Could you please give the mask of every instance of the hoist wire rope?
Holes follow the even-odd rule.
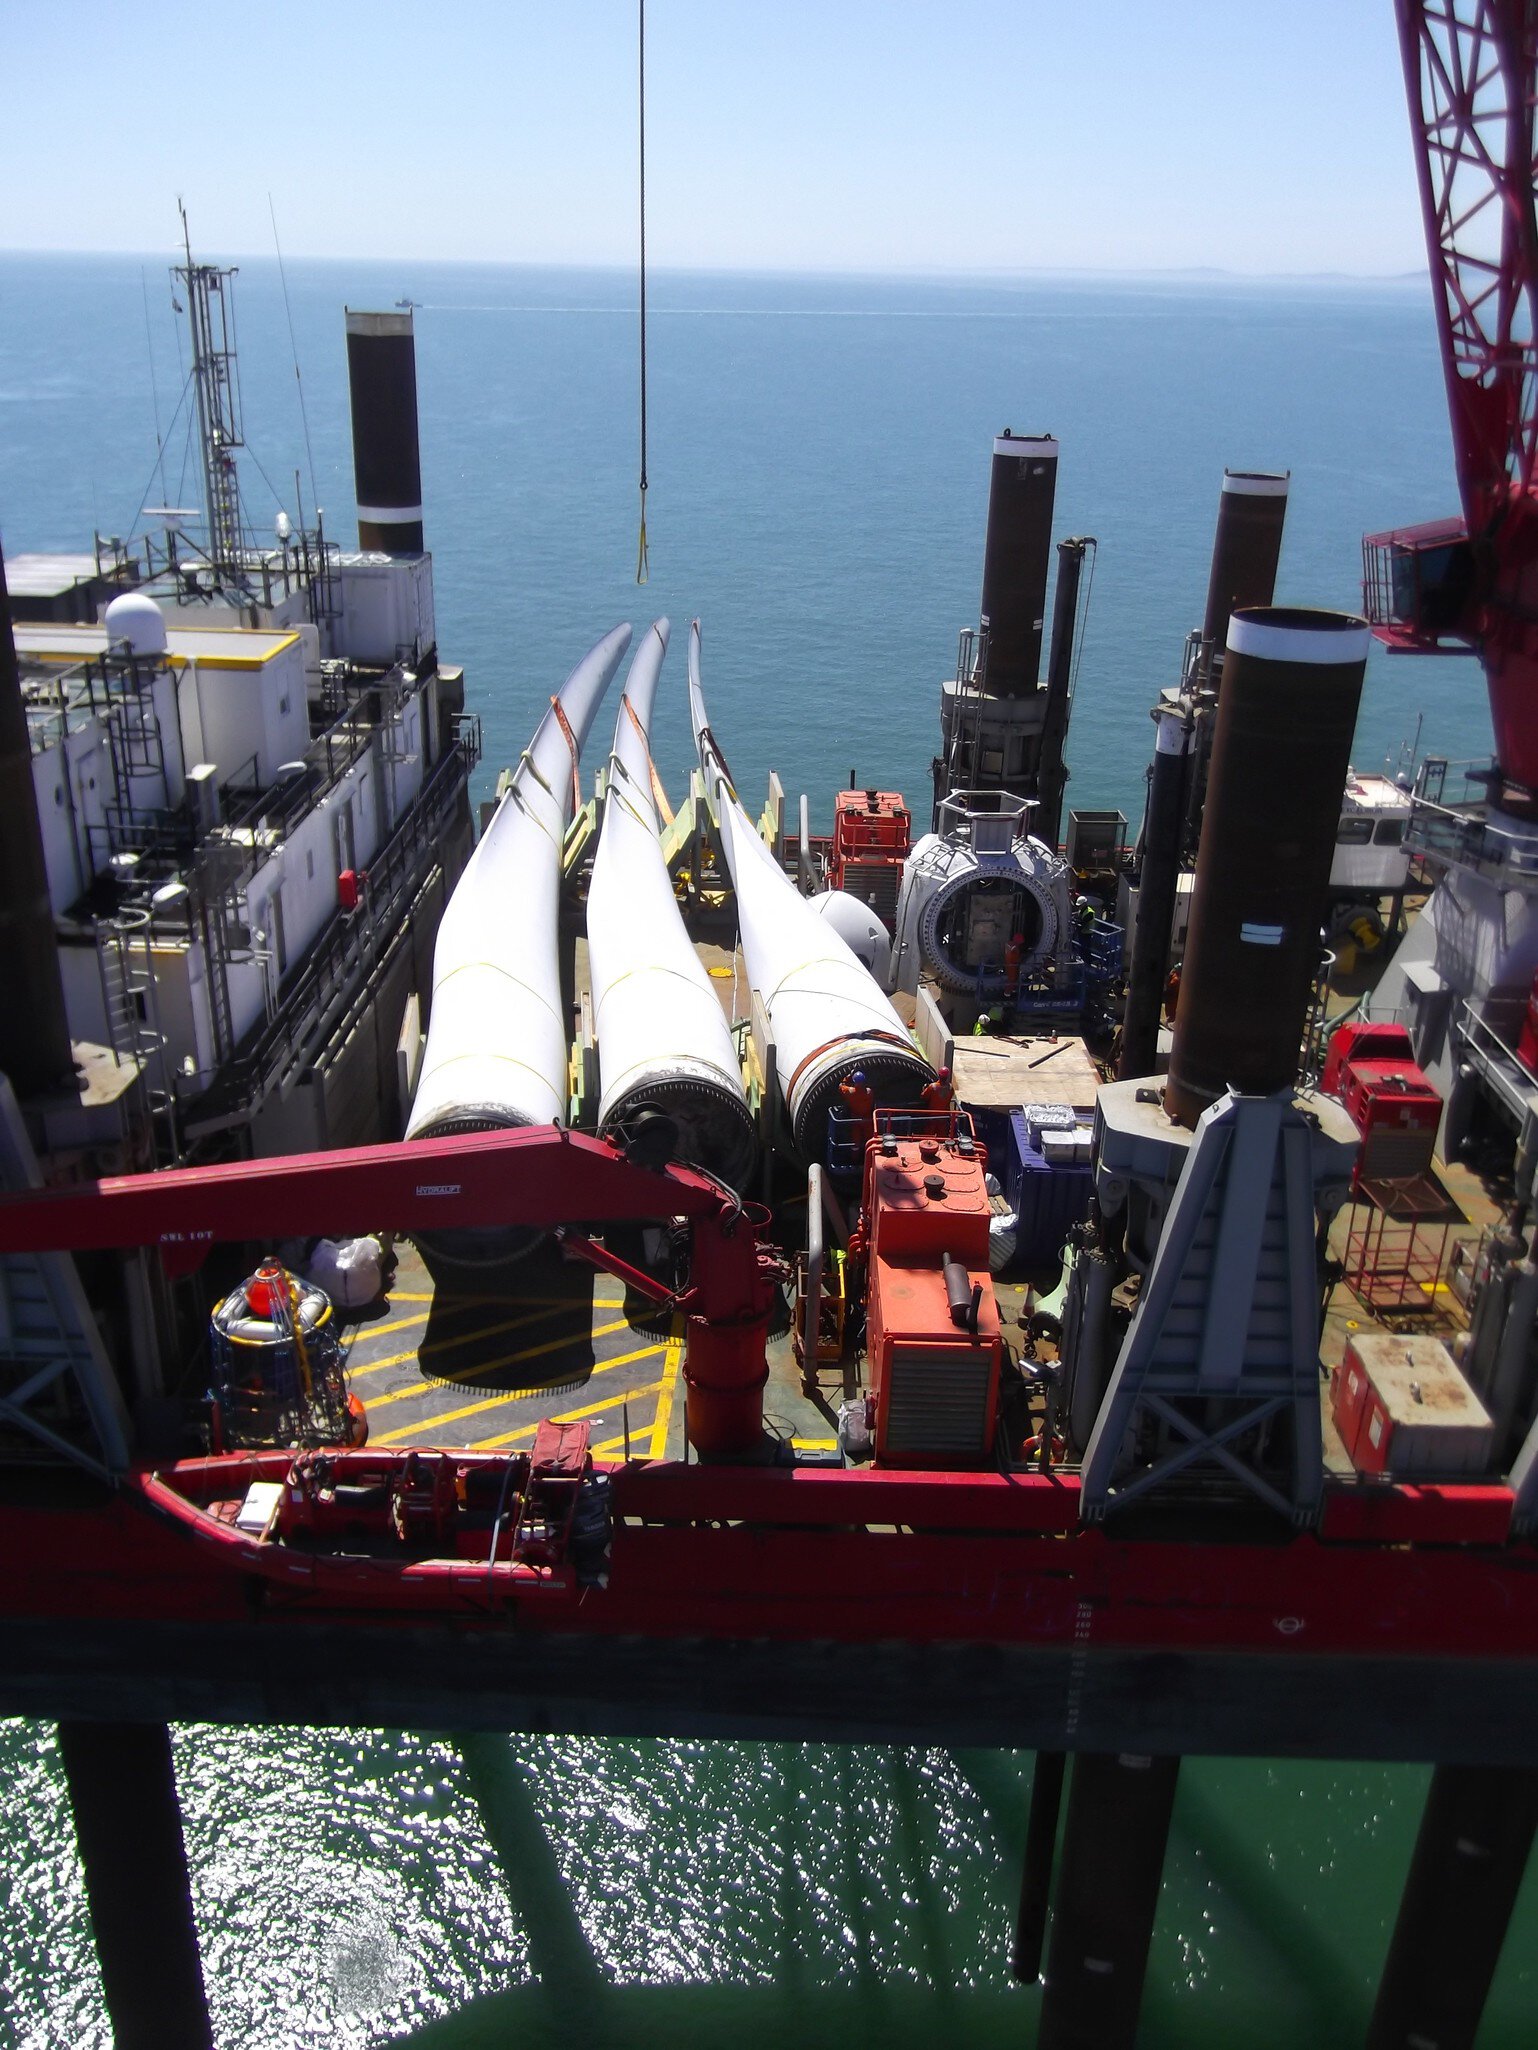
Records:
[[[646,241],[645,128],[645,0],[638,0],[639,144],[639,224],[640,228],[639,299],[640,514],[636,583],[643,586],[649,579],[648,543],[646,522],[647,472],[647,286]]]

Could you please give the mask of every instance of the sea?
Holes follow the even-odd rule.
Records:
[[[621,271],[241,259],[235,290],[243,502],[252,527],[316,518],[345,546],[355,539],[342,309],[415,302],[425,516],[443,660],[460,663],[485,739],[484,796],[574,662],[614,622],[669,616],[679,639],[660,690],[653,752],[675,796],[689,772],[682,628],[700,616],[707,701],[740,791],[756,798],[774,771],[824,830],[841,784],[904,790],[924,823],[941,685],[978,610],[991,438],[1004,428],[1059,437],[1056,533],[1096,537],[1079,636],[1067,805],[1140,815],[1155,693],[1178,679],[1184,637],[1201,619],[1223,467],[1291,471],[1278,601],[1356,610],[1362,533],[1456,511],[1450,439],[1427,282],[1163,276],[870,277],[654,273],[647,294],[646,583],[637,584],[642,456],[637,278]],[[522,2045],[1019,2046],[1033,2041],[1041,1996],[1008,1976],[1031,1760],[1027,1754],[922,1749],[196,1726],[173,1732],[204,1965],[219,2050]],[[1144,2007],[1146,2046],[1332,2047],[1362,2040],[1429,1774],[1422,1766],[1213,1759],[1183,1765]],[[185,327],[172,308],[171,252],[141,258],[0,255],[0,537],[8,557],[141,532],[157,508],[199,505]],[[0,2046],[93,2050],[110,2042],[52,1728],[0,1722]],[[1488,755],[1490,723],[1476,664],[1373,652],[1356,738],[1358,769]],[[1528,1874],[1479,2040],[1484,2050],[1538,2041],[1538,1880]],[[1328,1749],[1331,1702],[1322,1696],[1299,1743]]]

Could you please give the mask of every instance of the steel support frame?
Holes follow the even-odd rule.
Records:
[[[1206,1460],[1299,1526],[1317,1517],[1323,1488],[1311,1131],[1288,1092],[1270,1097],[1223,1096],[1203,1114],[1175,1191],[1157,1251],[1085,1453],[1084,1514],[1095,1520]],[[1286,1365],[1258,1364],[1254,1321],[1270,1213],[1278,1187],[1285,1217]],[[1285,1413],[1292,1419],[1291,1476],[1287,1495],[1230,1448],[1238,1438]],[[1138,1426],[1151,1419],[1187,1441],[1141,1465],[1135,1463]],[[1175,1406],[1182,1401],[1200,1408],[1201,1422]]]

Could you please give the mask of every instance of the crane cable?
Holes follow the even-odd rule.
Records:
[[[636,583],[643,586],[649,579],[648,545],[646,524],[647,468],[647,352],[646,329],[646,214],[645,191],[645,0],[638,0],[640,257],[639,324],[640,420],[640,516]]]

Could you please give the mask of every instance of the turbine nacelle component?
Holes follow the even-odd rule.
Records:
[[[988,1000],[1012,993],[1020,983],[1037,980],[1068,947],[1072,930],[1072,893],[1068,863],[1027,831],[1030,804],[996,792],[957,792],[940,805],[941,830],[918,840],[905,865],[897,918],[896,986],[912,994],[926,972],[948,993]]]

